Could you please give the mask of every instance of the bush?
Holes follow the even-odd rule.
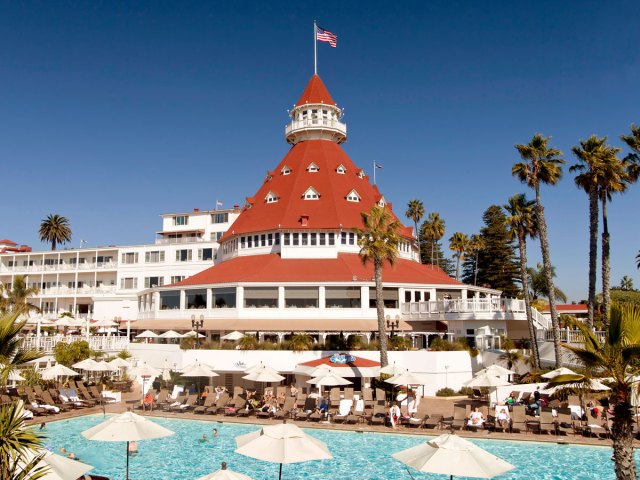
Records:
[[[443,338],[438,337],[434,338],[429,348],[434,351],[460,351],[465,350],[469,348],[465,340],[461,341],[461,339],[455,339],[453,342]]]
[[[87,341],[83,340],[70,343],[59,342],[54,346],[54,354],[56,362],[68,367],[78,362],[88,358],[95,353],[91,350]]]
[[[473,392],[474,394],[473,388],[469,387],[462,387],[458,392],[459,395],[468,395],[466,396],[473,395]]]
[[[124,351],[120,351],[117,355],[117,357],[122,359],[124,360],[128,360],[132,355],[126,350],[122,350]]]
[[[442,388],[436,392],[436,396],[441,397],[447,397],[454,396],[457,394],[456,393],[453,389],[449,388]]]
[[[196,343],[196,339],[191,337],[186,337],[188,338],[182,338],[180,341],[180,349],[183,350],[187,350],[194,349]]]
[[[350,335],[347,341],[347,349],[352,350],[362,350],[364,347],[364,339],[359,335]]]
[[[389,350],[396,351],[404,351],[409,349],[412,345],[411,339],[409,338],[399,336],[395,336],[389,339]]]

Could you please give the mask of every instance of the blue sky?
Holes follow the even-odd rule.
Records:
[[[640,52],[640,2],[630,1],[585,1],[491,2],[459,1],[405,2],[0,2],[0,158],[3,200],[0,209],[0,236],[41,249],[36,233],[40,222],[50,212],[70,217],[74,234],[72,247],[87,239],[87,246],[150,243],[160,226],[159,213],[214,207],[217,198],[229,207],[257,191],[265,172],[279,162],[289,149],[284,140],[287,111],[296,100],[313,72],[312,20],[339,35],[337,50],[319,43],[319,72],[337,102],[345,108],[350,137],[344,148],[356,164],[370,172],[373,159],[385,166],[378,176],[380,188],[400,215],[411,198],[421,198],[428,211],[438,211],[447,222],[446,239],[454,232],[476,233],[482,225],[481,214],[490,204],[504,204],[509,196],[525,190],[509,173],[518,157],[513,145],[527,142],[536,131],[553,137],[552,143],[564,151],[569,165],[576,163],[569,149],[594,132],[622,147],[618,137],[640,122]],[[542,189],[558,285],[575,301],[587,296],[587,199],[567,172],[559,186]],[[629,274],[640,285],[634,258],[640,247],[639,184],[611,204],[612,284]],[[538,244],[530,246],[530,264],[540,261]]]

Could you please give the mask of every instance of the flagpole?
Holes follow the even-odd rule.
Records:
[[[373,164],[373,183],[375,186],[376,182],[376,169],[377,169],[376,165],[376,161],[374,159]]]
[[[317,26],[315,18],[314,20],[314,29],[313,33],[314,41],[314,75],[317,75]]]

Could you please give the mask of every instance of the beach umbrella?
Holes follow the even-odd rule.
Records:
[[[491,478],[516,468],[502,459],[484,450],[472,443],[453,434],[444,434],[419,445],[393,454],[392,457],[420,472],[449,475],[452,480],[454,475],[466,477],[485,478]]]
[[[118,323],[110,320],[106,320],[102,319],[104,320],[99,320],[91,324],[90,326],[95,327],[114,327],[119,325]]]
[[[195,361],[182,367],[180,370],[181,372],[185,372],[199,366],[204,366],[209,368],[212,370],[215,368],[211,365],[207,364],[203,362],[200,362],[196,359]]]
[[[82,320],[78,320],[68,317],[64,317],[59,319],[54,322],[56,326],[61,327],[81,327],[85,326],[85,322]]]
[[[131,441],[136,441],[147,440],[166,437],[174,434],[174,432],[151,421],[145,417],[129,412],[125,412],[82,432],[82,434],[87,440],[117,442],[126,442],[126,475],[125,479],[128,480],[129,468],[129,445]]]
[[[158,336],[158,334],[154,333],[155,332],[149,330],[145,330],[145,331],[135,336],[137,337],[134,338],[146,339],[153,338],[157,338]]]
[[[152,367],[148,365],[144,362],[143,364],[137,367],[132,368],[130,372],[131,375],[143,377],[155,377],[161,374],[161,371]]]
[[[119,357],[116,357],[116,358],[108,362],[108,364],[116,368],[130,368],[132,367],[131,363]]]
[[[109,363],[103,360],[88,368],[86,370],[95,372],[99,372],[116,371],[117,367],[109,364]]]
[[[272,373],[279,373],[277,370],[271,367],[266,365],[261,361],[259,363],[252,366],[245,370],[244,371],[245,374],[250,374],[256,371],[259,371],[263,369]]]
[[[13,368],[9,371],[8,376],[8,380],[12,382],[23,381],[25,380],[18,372],[15,368]],[[7,367],[6,365],[2,364],[0,364],[0,372],[3,372]]]
[[[511,385],[511,383],[497,376],[485,373],[476,376],[465,384],[465,386],[470,387],[484,387],[493,388],[496,394],[496,403],[498,402],[497,393],[497,387],[502,386],[506,386]]]
[[[307,381],[307,383],[318,386],[334,386],[347,385],[352,384],[352,382],[338,375],[334,372],[327,372]]]
[[[405,372],[407,369],[396,364],[398,363],[394,362],[393,363],[388,365],[385,367],[380,368],[379,373],[380,374],[384,374],[394,376]]]
[[[565,367],[561,367],[541,375],[541,377],[547,379],[551,379],[557,376],[562,375],[577,375],[577,373],[570,369]]]
[[[245,335],[242,333],[238,331],[233,331],[219,338],[222,340],[236,341],[242,339]]]
[[[197,332],[192,330],[182,335],[181,334],[181,338],[205,338],[205,335],[197,333]]]
[[[267,383],[275,382],[279,382],[285,379],[285,377],[277,373],[273,368],[263,365],[253,370],[251,373],[250,373],[242,377],[244,379],[256,382]]]
[[[493,364],[481,370],[476,373],[476,376],[484,374],[492,375],[497,376],[511,375],[516,373],[516,372],[496,364]]]
[[[89,370],[90,368],[95,366],[98,362],[92,359],[88,358],[86,359],[78,362],[72,365],[73,369],[74,368],[85,370]]]
[[[305,433],[297,425],[283,423],[274,425],[265,426],[260,430],[236,437],[236,443],[238,447],[234,452],[260,460],[280,464],[279,479],[282,479],[282,465],[286,464],[333,458],[326,445],[326,444]]]
[[[253,480],[252,478],[246,475],[227,469],[227,465],[226,462],[221,462],[221,469],[208,475],[201,477],[195,480]]]
[[[393,385],[423,385],[428,383],[428,379],[422,375],[415,373],[411,372],[407,369],[404,371],[384,381]]]
[[[54,379],[65,376],[74,376],[79,375],[79,373],[59,363],[55,365],[44,370],[43,370],[41,374],[43,379],[49,380]]]
[[[175,339],[182,338],[182,334],[179,333],[173,330],[169,330],[164,332],[158,336],[158,338],[171,339]]]
[[[46,473],[38,478],[45,480],[76,480],[94,468],[93,466],[86,464],[74,459],[67,458],[43,449],[39,449],[35,451],[30,449],[24,449],[22,458],[18,461],[19,465],[25,465],[32,461],[37,456],[44,454],[41,460],[37,463],[35,468],[43,467],[46,468]],[[26,478],[30,478],[28,474]]]
[[[186,377],[214,377],[220,375],[215,372],[208,366],[204,364],[197,364],[182,373],[181,376]]]

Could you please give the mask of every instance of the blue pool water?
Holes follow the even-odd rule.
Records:
[[[130,478],[137,480],[158,480],[162,479],[193,480],[218,469],[222,460],[228,462],[229,468],[250,476],[257,480],[277,478],[278,465],[255,460],[234,453],[236,436],[259,429],[260,426],[206,421],[154,418],[155,422],[177,433],[167,438],[138,442],[139,453],[130,459]],[[309,429],[307,433],[327,443],[335,459],[288,465],[283,466],[283,479],[332,479],[411,480],[404,465],[389,456],[393,453],[414,446],[426,440],[425,436],[364,433]],[[496,478],[501,479],[542,480],[615,479],[610,448],[491,440],[473,440],[476,444],[515,465],[516,469]],[[85,440],[81,432],[103,421],[102,414],[48,423],[46,444],[57,452],[62,447],[75,453],[82,461],[94,466],[92,473],[108,476],[113,479],[123,479],[126,459],[126,443],[97,442]],[[418,473],[412,470],[411,474],[417,480],[444,480],[444,476]],[[211,438],[213,427],[218,429],[219,438]],[[210,439],[206,442],[198,441],[204,433]]]

